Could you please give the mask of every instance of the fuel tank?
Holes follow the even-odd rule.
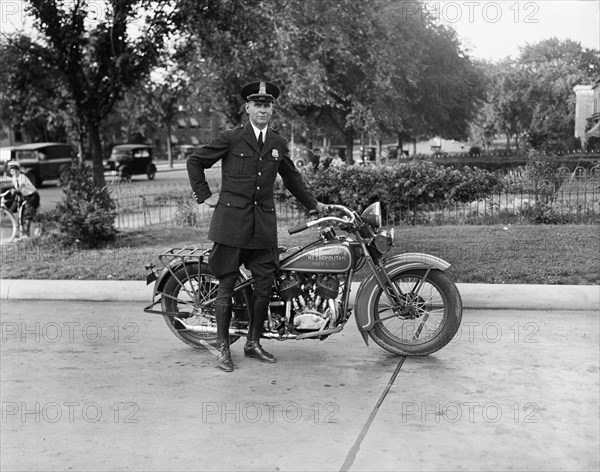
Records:
[[[332,241],[326,241],[310,248],[306,250],[300,251],[281,261],[280,269],[283,270],[301,272],[340,273],[346,272],[352,267],[354,259],[352,251],[348,242]]]

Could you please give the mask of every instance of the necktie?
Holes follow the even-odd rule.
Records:
[[[263,135],[262,131],[260,131],[258,140],[259,148],[262,150],[264,142],[263,141]]]

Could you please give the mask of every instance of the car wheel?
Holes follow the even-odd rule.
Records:
[[[132,174],[128,167],[122,165],[119,169],[119,174],[121,182],[130,182]]]
[[[156,168],[154,165],[150,165],[147,170],[147,176],[149,180],[153,180],[155,178],[156,174]]]

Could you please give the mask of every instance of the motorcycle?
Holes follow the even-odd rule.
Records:
[[[419,253],[404,253],[385,258],[394,243],[394,230],[388,231],[382,228],[381,204],[377,202],[370,205],[360,214],[342,205],[329,205],[326,216],[304,222],[290,229],[288,233],[293,234],[312,228],[318,228],[317,239],[302,247],[288,248],[280,247],[280,268],[275,279],[262,338],[282,340],[323,339],[342,331],[353,312],[359,330],[366,344],[370,338],[385,350],[398,355],[423,356],[437,351],[449,343],[459,328],[462,316],[462,302],[458,289],[445,273],[451,264],[435,256]],[[162,315],[171,331],[182,341],[196,348],[212,348],[216,342],[215,300],[219,282],[208,266],[209,250],[194,248],[173,248],[158,255],[163,268],[148,265],[147,285],[154,282],[153,302],[143,311]],[[233,297],[233,315],[229,331],[230,343],[248,335],[253,279],[241,269]],[[354,283],[356,293],[353,308],[351,304],[351,288],[358,272],[365,276],[360,283]]]

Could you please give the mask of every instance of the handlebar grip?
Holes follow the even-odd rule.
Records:
[[[290,235],[293,234],[306,230],[308,228],[308,224],[305,222],[302,223],[294,227],[289,229],[288,232]]]

